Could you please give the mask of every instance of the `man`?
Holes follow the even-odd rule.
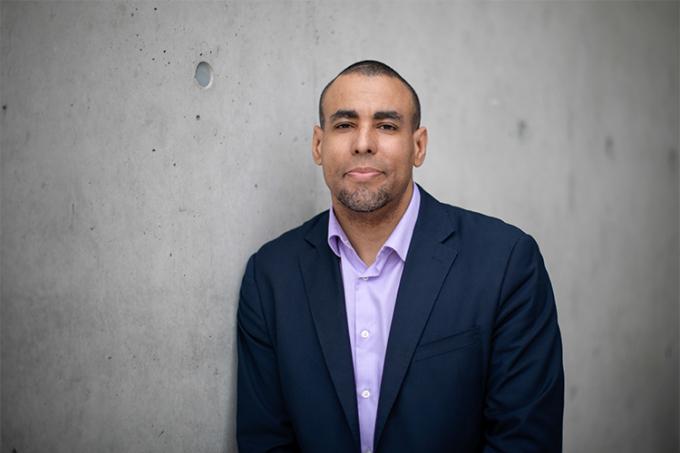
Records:
[[[420,125],[420,105],[414,89],[390,67],[375,61],[361,61],[344,70],[324,88],[320,100],[320,125],[314,128],[312,156],[321,167],[332,198],[332,208],[262,247],[248,262],[242,285],[238,314],[238,377],[237,434],[240,453],[263,452],[552,452],[561,451],[563,392],[561,344],[551,286],[537,245],[530,236],[496,219],[440,203],[412,182],[412,169],[424,163],[428,131]]]

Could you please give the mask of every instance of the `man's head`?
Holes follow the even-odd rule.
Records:
[[[408,89],[411,93],[413,105],[412,127],[414,131],[420,127],[421,115],[421,110],[419,98],[414,88],[391,67],[381,62],[373,60],[364,60],[355,63],[349,66],[342,71],[325,86],[319,98],[319,123],[321,128],[324,128],[325,122],[323,104],[325,95],[329,88],[338,77],[349,74],[360,74],[366,76],[382,76],[395,78],[402,82]]]
[[[315,162],[323,167],[324,177],[333,197],[334,207],[341,209],[345,208],[356,213],[397,210],[409,201],[412,188],[412,168],[421,165],[425,158],[427,139],[427,130],[419,125],[420,120],[419,101],[413,88],[392,69],[382,63],[368,61],[354,64],[345,69],[324,88],[320,101],[320,125],[314,128],[312,151]]]

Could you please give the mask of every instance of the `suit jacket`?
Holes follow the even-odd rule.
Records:
[[[502,221],[438,202],[421,188],[421,204],[398,292],[387,347],[374,437],[375,453],[458,452],[561,452],[564,383],[561,344],[552,289],[537,245],[531,237]],[[328,210],[263,246],[248,262],[242,284],[238,312],[237,436],[240,453],[263,452],[359,453],[360,447],[355,384],[339,260],[327,244]]]

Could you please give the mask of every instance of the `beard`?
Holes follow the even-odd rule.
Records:
[[[353,211],[357,212],[366,213],[375,211],[385,206],[391,199],[389,192],[385,187],[381,187],[375,190],[370,190],[364,187],[361,187],[353,191],[343,189],[338,193],[337,198],[344,206]]]

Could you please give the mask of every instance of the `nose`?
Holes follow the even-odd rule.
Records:
[[[357,133],[353,154],[374,154],[376,151],[376,147],[375,132],[373,128],[369,126],[362,126],[357,129]]]

